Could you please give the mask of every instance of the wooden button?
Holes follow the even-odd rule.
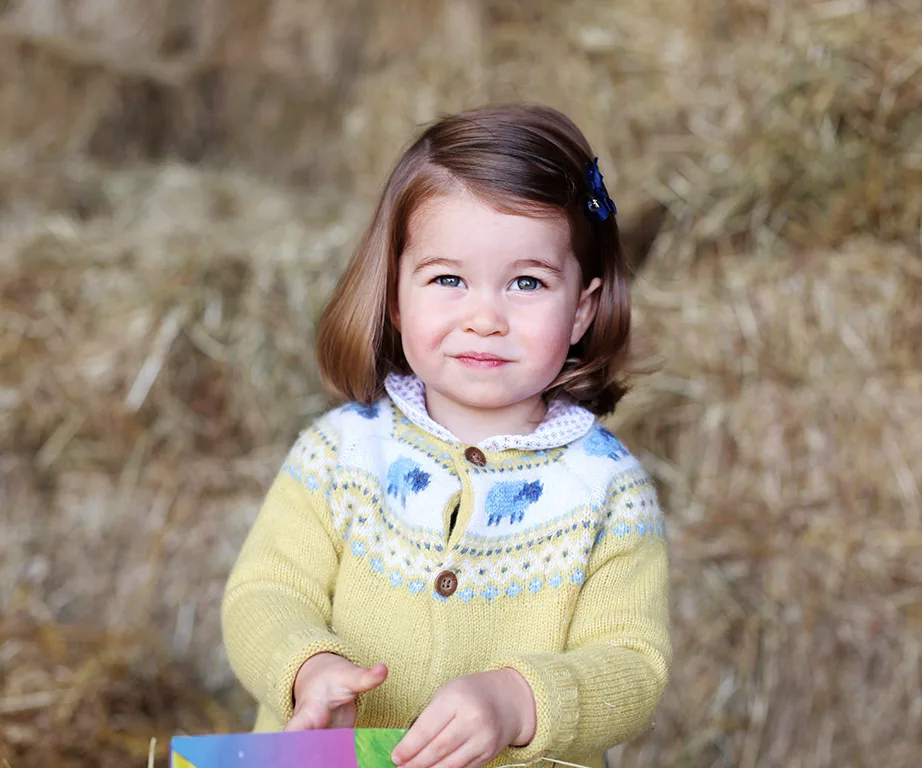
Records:
[[[478,447],[471,446],[465,450],[464,454],[466,459],[472,464],[479,467],[483,467],[486,465],[487,461],[485,454]]]
[[[455,573],[447,570],[440,573],[437,577],[435,583],[436,592],[443,597],[449,597],[454,594],[458,586],[458,579]]]

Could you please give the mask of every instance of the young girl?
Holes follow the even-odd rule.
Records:
[[[640,465],[594,417],[611,412],[620,398],[630,322],[627,266],[620,250],[616,213],[585,137],[566,117],[549,108],[510,106],[461,113],[428,127],[396,164],[372,221],[323,318],[318,337],[319,366],[331,388],[348,401],[300,434],[275,481],[229,580],[223,606],[224,641],[235,673],[260,704],[256,730],[362,727],[410,728],[391,756],[400,768],[471,768],[549,761],[601,767],[603,751],[648,729],[669,675],[667,559],[662,518],[651,481]]]

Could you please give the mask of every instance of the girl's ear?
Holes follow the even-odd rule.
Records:
[[[572,345],[578,343],[588,329],[595,317],[598,307],[601,286],[602,284],[600,278],[594,278],[586,288],[581,292],[576,309],[570,343]]]

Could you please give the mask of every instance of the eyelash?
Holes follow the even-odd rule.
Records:
[[[440,275],[433,279],[433,282],[443,287],[453,288],[460,287],[461,279],[458,275]],[[536,287],[529,289],[518,289],[527,292],[531,292],[545,286],[544,282],[536,277],[524,275],[518,277],[513,280],[513,284],[523,280],[534,281]],[[443,280],[455,280],[459,283],[455,285],[446,285]]]

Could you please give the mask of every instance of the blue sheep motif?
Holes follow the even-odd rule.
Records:
[[[488,525],[498,525],[504,517],[508,517],[511,524],[523,521],[525,509],[539,499],[543,492],[543,485],[541,481],[537,480],[532,482],[498,482],[489,491],[485,502],[488,515]]]
[[[406,506],[406,499],[409,494],[416,494],[427,488],[430,482],[430,475],[426,472],[414,461],[405,457],[400,457],[394,461],[388,469],[387,478],[388,483],[387,493],[398,498],[402,506]]]
[[[621,459],[628,455],[627,451],[618,439],[608,431],[600,427],[596,427],[587,438],[585,444],[585,449],[588,454],[594,456],[606,456],[611,459],[616,461]]]
[[[358,403],[350,403],[345,406],[346,409],[355,413],[368,420],[374,420],[378,414],[378,403],[373,403],[369,405],[365,405]]]

